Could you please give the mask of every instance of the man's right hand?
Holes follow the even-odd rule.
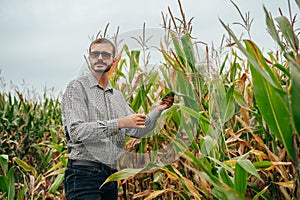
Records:
[[[118,121],[119,128],[145,128],[145,125],[146,115],[142,114],[133,114],[126,116],[122,118],[119,118]]]

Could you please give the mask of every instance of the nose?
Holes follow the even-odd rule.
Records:
[[[98,59],[104,60],[103,59],[102,54],[99,54]]]

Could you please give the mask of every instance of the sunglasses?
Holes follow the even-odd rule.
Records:
[[[102,58],[106,60],[106,59],[110,59],[112,56],[112,54],[108,52],[103,51],[103,52],[96,51],[92,51],[91,53],[90,51],[90,57],[96,59],[94,58],[99,58],[100,54],[102,57]]]

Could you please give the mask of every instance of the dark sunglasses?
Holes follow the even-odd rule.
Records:
[[[90,51],[90,57],[93,58],[97,58],[101,55],[103,59],[110,59],[112,56],[112,54],[108,52],[103,51],[103,52],[96,51],[92,51],[91,53]]]

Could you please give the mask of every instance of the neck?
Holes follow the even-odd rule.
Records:
[[[102,73],[98,73],[94,71],[93,72],[93,73],[98,82],[99,85],[104,89],[106,89],[109,78],[108,77],[108,73],[106,72]]]

